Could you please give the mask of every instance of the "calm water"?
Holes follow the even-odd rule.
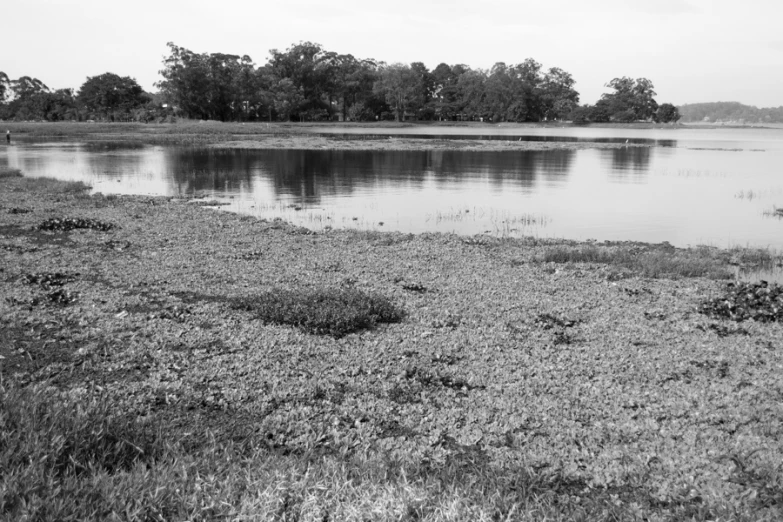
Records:
[[[431,231],[607,240],[667,241],[678,246],[705,244],[719,246],[746,245],[783,248],[783,219],[774,216],[775,208],[783,207],[783,129],[721,129],[639,130],[617,129],[524,129],[489,128],[485,139],[594,140],[653,144],[648,148],[627,147],[611,150],[499,152],[432,151],[418,152],[298,151],[223,150],[122,144],[89,144],[16,140],[10,147],[0,146],[0,164],[22,169],[26,175],[85,181],[97,192],[209,197],[231,203],[226,209],[268,218],[279,217],[313,229],[349,227],[410,232]],[[464,139],[464,128],[437,128],[437,134]],[[419,128],[394,130],[396,135],[422,135]],[[338,133],[348,136],[344,126]]]

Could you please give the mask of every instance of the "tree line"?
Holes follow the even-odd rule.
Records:
[[[723,122],[732,123],[783,123],[783,106],[775,108],[759,108],[742,104],[737,102],[712,102],[681,105],[680,110],[684,122],[694,122],[719,123]]]
[[[517,122],[571,120],[577,123],[616,121],[677,121],[679,114],[672,104],[657,105],[653,83],[647,79],[615,78],[606,85],[615,91],[605,95],[594,105],[580,105],[573,75],[557,67],[547,69],[531,58],[517,64],[497,63],[488,70],[473,69],[463,64],[440,64],[431,71],[422,62],[390,64],[328,51],[316,43],[300,42],[283,51],[272,49],[267,63],[259,66],[248,56],[219,53],[200,53],[169,43],[156,93],[147,93],[131,78],[108,73],[88,78],[78,91],[71,89],[51,90],[39,80],[26,76],[13,81],[0,71],[0,119],[35,120],[81,120],[86,119],[151,121],[176,115],[188,118],[227,121],[367,121],[390,120]]]

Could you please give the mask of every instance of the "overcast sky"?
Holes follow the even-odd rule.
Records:
[[[267,61],[270,49],[284,49],[300,41],[318,42],[328,50],[391,63],[421,61],[432,70],[440,63],[462,63],[474,68],[489,68],[496,62],[515,64],[532,57],[546,68],[559,67],[573,74],[582,103],[594,103],[606,89],[603,85],[617,76],[646,77],[654,82],[658,101],[678,104],[715,101],[736,101],[761,107],[783,106],[783,2],[779,0],[533,0],[400,0],[381,2],[369,0],[191,0],[187,1],[7,0],[0,7],[0,69],[13,79],[26,75],[36,77],[52,88],[79,87],[87,77],[109,72],[135,78],[146,90],[153,91],[169,41],[198,53],[249,54],[259,66]]]

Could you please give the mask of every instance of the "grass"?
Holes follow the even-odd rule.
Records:
[[[64,181],[53,178],[45,177],[41,177],[31,178],[23,177],[21,184],[16,190],[21,191],[27,191],[49,193],[69,194],[74,195],[85,195],[92,187],[80,181]]]
[[[0,166],[0,178],[22,177],[22,173],[21,170],[8,167],[4,166]]]
[[[783,261],[783,254],[770,249],[734,247],[729,249],[720,249],[704,246],[682,249],[664,245],[634,245],[630,246],[616,245],[601,246],[595,245],[582,245],[576,246],[560,245],[547,248],[537,261],[561,264],[578,263],[604,264],[620,268],[644,277],[673,279],[699,277],[721,280],[736,278],[750,281],[758,279],[765,274],[776,271]]]
[[[124,197],[89,214],[119,224],[132,215],[135,223],[105,234],[80,234],[84,249],[39,242],[33,227],[48,213],[68,216],[90,207],[92,200],[0,190],[0,204],[34,209],[29,216],[0,212],[1,224],[22,225],[23,235],[7,236],[2,243],[0,290],[0,368],[6,386],[29,387],[0,390],[0,520],[779,520],[783,503],[778,400],[781,330],[778,323],[731,325],[697,314],[697,302],[716,293],[713,281],[634,281],[607,286],[603,268],[573,277],[541,278],[541,267],[505,262],[522,254],[542,257],[559,244],[566,252],[579,250],[573,242],[471,240],[431,234],[419,236],[373,232],[295,235],[294,228],[170,202],[161,205]],[[411,318],[394,326],[336,340],[328,336],[296,335],[292,328],[260,327],[251,314],[283,304],[302,320],[312,320],[326,308],[337,318],[355,317],[339,297],[353,291],[356,301],[383,301],[393,281],[395,294]],[[583,245],[605,253],[624,251],[627,256],[699,254],[732,268],[771,261],[771,251],[696,249],[681,251],[668,245]],[[51,274],[86,274],[62,284],[82,297],[69,306],[31,303],[45,295]],[[295,289],[260,293],[275,283]],[[105,247],[116,242],[129,245],[121,251]],[[585,250],[584,258],[610,259]],[[382,312],[364,313],[380,323]],[[250,298],[236,300],[240,287]],[[11,188],[25,178],[4,181]],[[330,298],[316,306],[319,293]]]
[[[664,505],[644,488],[644,476],[630,481],[628,486],[612,488],[589,488],[585,482],[567,478],[555,470],[538,470],[522,465],[494,466],[477,447],[464,446],[445,436],[434,445],[448,451],[443,459],[413,460],[379,457],[345,447],[318,449],[316,440],[306,451],[289,453],[270,450],[262,444],[241,444],[217,440],[205,432],[198,447],[188,452],[158,425],[131,420],[128,415],[113,413],[107,403],[87,403],[37,389],[10,389],[0,392],[0,517],[6,520],[194,520],[374,520],[385,521],[446,520],[457,521],[496,520],[626,520],[663,510],[676,520],[709,520],[721,516],[742,520],[726,506],[709,506],[687,494]]]
[[[706,247],[690,249],[676,249],[669,247],[636,248],[632,247],[601,247],[592,245],[578,247],[562,246],[551,247],[545,251],[540,261],[562,264],[567,263],[600,263],[623,268],[644,277],[659,278],[673,278],[706,277],[714,279],[727,279],[733,277],[727,261],[715,255],[715,251]]]
[[[292,325],[310,333],[338,337],[363,329],[371,328],[377,323],[393,323],[401,321],[404,317],[404,312],[383,296],[367,294],[357,289],[338,289],[292,290],[276,289],[256,296],[239,300],[237,307],[254,312],[264,322],[273,324]]]

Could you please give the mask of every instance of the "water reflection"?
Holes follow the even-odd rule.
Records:
[[[606,169],[609,173],[609,179],[614,182],[622,182],[643,183],[649,170],[652,156],[652,149],[648,147],[624,147],[621,148],[603,151],[605,157],[610,158],[610,166]]]
[[[172,192],[179,194],[192,194],[210,191],[230,193],[253,190],[253,185],[260,177],[267,181],[275,197],[293,198],[304,204],[318,204],[325,198],[350,196],[356,192],[376,191],[391,185],[419,191],[430,181],[443,190],[469,179],[484,179],[499,190],[513,183],[517,190],[531,191],[541,176],[548,185],[566,183],[575,152],[570,150],[513,152],[461,151],[384,151],[268,150],[173,149],[165,152],[166,170],[171,173]]]
[[[0,163],[24,170],[26,175],[85,181],[100,192],[175,195],[201,195],[230,201],[228,209],[268,218],[278,216],[312,228],[335,226],[378,228],[408,232],[436,231],[475,234],[489,230],[497,233],[606,240],[668,241],[679,246],[706,244],[717,246],[750,245],[783,248],[783,221],[763,218],[763,211],[783,207],[783,182],[778,165],[783,164],[783,132],[717,132],[701,135],[690,130],[686,140],[662,140],[676,132],[633,132],[623,139],[616,128],[605,137],[596,134],[605,130],[591,129],[583,135],[538,136],[542,139],[638,141],[655,141],[657,147],[532,151],[441,151],[234,150],[140,145],[132,143],[20,143],[0,149]],[[736,198],[736,194],[754,194],[754,198]],[[530,223],[542,224],[531,231]]]

